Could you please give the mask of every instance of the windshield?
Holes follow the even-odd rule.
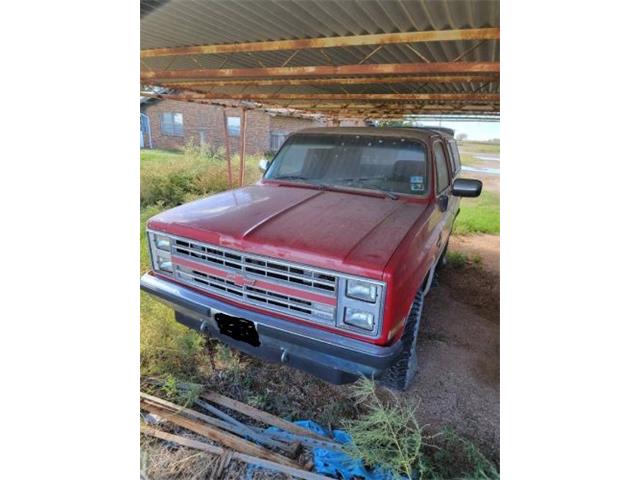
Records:
[[[275,180],[279,179],[296,182],[377,190],[404,194],[423,195],[428,189],[425,145],[419,142],[398,137],[389,137],[370,135],[353,135],[302,134],[292,136],[277,154],[264,178]]]

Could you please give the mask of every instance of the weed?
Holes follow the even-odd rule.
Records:
[[[140,188],[140,203],[142,207],[154,205],[160,205],[166,208],[182,204],[189,200],[219,192],[230,188],[228,181],[228,166],[223,150],[213,151],[207,146],[195,146],[189,143],[183,152],[172,152],[157,150],[142,150],[141,155]],[[245,157],[245,168],[244,185],[253,183],[261,177],[259,166],[259,155]],[[239,155],[234,155],[231,159],[232,183],[231,187],[239,187]]]
[[[454,477],[467,479],[498,480],[500,476],[497,467],[481,453],[478,447],[474,443],[458,434],[449,427],[446,427],[441,433],[439,437],[439,448],[433,456],[431,464],[434,468],[433,472],[436,478],[449,478]]]
[[[482,263],[482,258],[480,255],[476,254],[474,255],[473,255],[471,259],[474,265],[481,265]]]
[[[429,471],[423,452],[424,444],[422,428],[418,424],[415,415],[415,408],[401,401],[391,393],[392,397],[391,402],[384,402],[379,395],[373,381],[362,379],[353,386],[353,392],[356,402],[362,405],[364,412],[357,419],[345,422],[346,431],[350,434],[352,441],[347,447],[349,454],[355,458],[361,458],[366,466],[379,466],[383,469],[387,470],[396,478],[406,477],[411,478],[416,473],[422,476]]]
[[[235,380],[240,380],[244,372],[244,365],[242,364],[238,353],[233,350],[223,343],[218,343],[215,350],[214,361],[216,369],[226,372],[225,374]]]
[[[248,396],[247,403],[252,406],[259,409],[265,410],[268,405],[269,401],[268,396],[262,393],[259,393]]]
[[[467,264],[469,260],[466,254],[460,252],[454,251],[448,251],[447,254],[447,264],[453,268],[457,269],[461,268]]]
[[[166,379],[161,389],[167,399],[181,406],[190,407],[203,391],[203,386],[195,383],[183,383],[178,381],[173,375],[169,375]]]

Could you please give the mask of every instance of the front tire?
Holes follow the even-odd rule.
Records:
[[[419,291],[414,299],[401,340],[402,344],[402,350],[398,359],[393,365],[386,370],[380,379],[380,383],[385,386],[394,390],[404,391],[408,388],[416,373],[417,369],[417,339],[424,302],[424,295],[422,291]]]

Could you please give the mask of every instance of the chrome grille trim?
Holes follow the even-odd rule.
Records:
[[[174,271],[177,279],[203,290],[237,300],[241,300],[245,303],[299,317],[329,324],[333,324],[335,319],[335,306],[326,305],[326,311],[318,309],[316,304],[308,300],[285,295],[248,285],[240,286],[230,280],[218,277],[209,273],[201,272],[177,264]]]
[[[310,291],[327,295],[336,294],[337,288],[337,277],[331,273],[323,272],[303,266],[295,265],[251,254],[237,252],[215,246],[211,246],[185,239],[173,239],[172,244],[172,254],[176,256],[191,259],[196,259],[206,264],[219,268],[225,268],[233,272],[237,272],[253,276],[296,288],[303,288]]]

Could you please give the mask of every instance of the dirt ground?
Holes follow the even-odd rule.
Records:
[[[465,237],[452,237],[449,250],[462,252],[468,255],[480,255],[482,262],[478,265],[468,265],[460,268],[446,267],[439,273],[437,285],[427,295],[418,342],[419,370],[412,386],[404,395],[419,400],[418,419],[429,426],[426,430],[435,432],[446,426],[452,427],[478,444],[483,452],[499,465],[499,236],[478,235]]]

